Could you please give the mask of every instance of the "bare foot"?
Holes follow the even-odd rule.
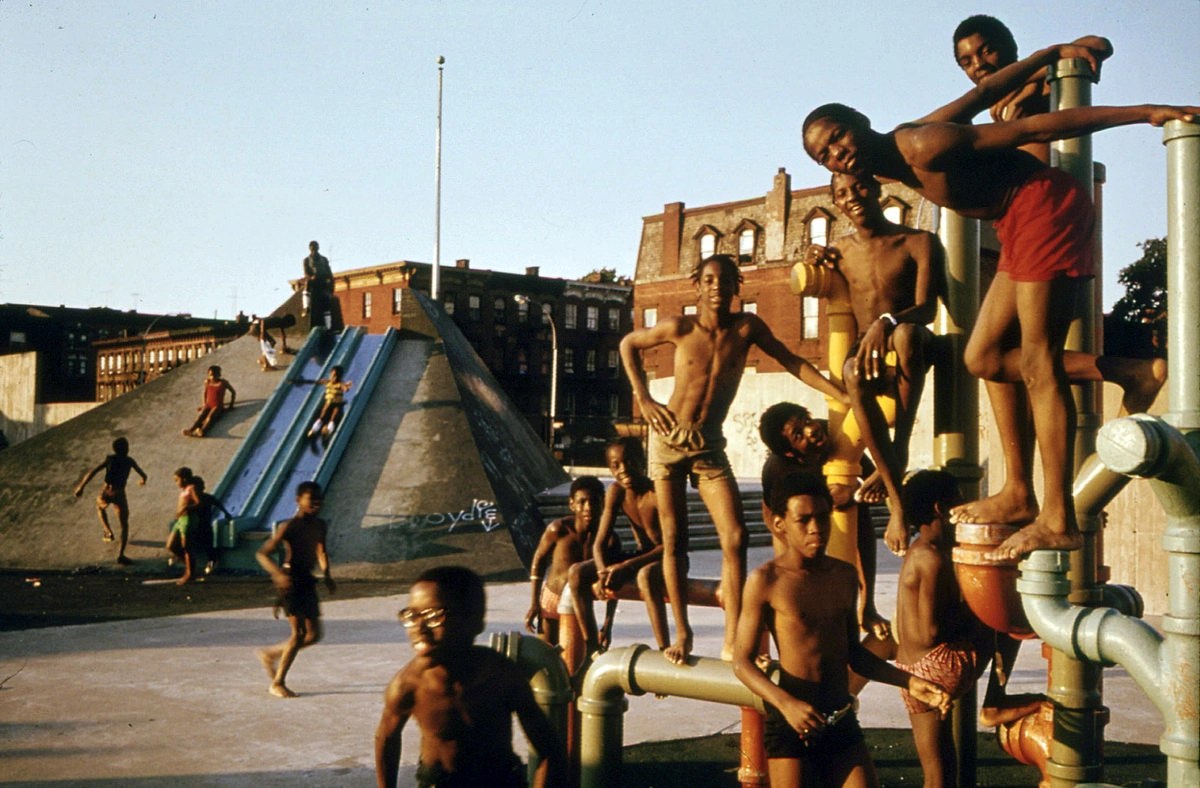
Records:
[[[191,573],[184,573],[176,582],[176,586],[181,586],[189,583],[192,579]]]
[[[861,485],[855,493],[854,498],[858,502],[871,504],[884,502],[887,498],[887,493],[886,488],[878,472],[874,471]]]
[[[260,649],[256,651],[256,655],[266,671],[273,683],[277,670],[277,663],[275,658],[265,649]]]
[[[686,664],[686,659],[691,653],[693,646],[693,635],[690,629],[685,633],[681,634],[674,644],[665,649],[663,653],[667,660],[676,665],[681,665]]]
[[[1036,550],[1075,550],[1081,548],[1084,540],[1077,528],[1068,526],[1064,532],[1053,531],[1043,521],[1039,520],[1026,526],[1003,542],[999,547],[984,556],[990,560],[1011,560],[1022,557]]]
[[[1141,413],[1147,411],[1154,401],[1167,378],[1167,362],[1162,359],[1153,359],[1148,362],[1147,371],[1124,388],[1121,409],[1123,414]]]
[[[113,542],[115,539],[115,535],[110,529],[105,529],[102,538],[104,542]]]
[[[1009,493],[1002,489],[999,493],[979,500],[962,504],[951,509],[950,516],[951,521],[956,524],[999,524],[1022,525],[1032,522],[1040,513],[1035,497]]]
[[[129,565],[133,564],[133,561],[123,554],[118,556],[116,560],[118,564],[123,565]]]
[[[283,684],[281,683],[272,683],[268,691],[271,695],[282,698],[293,698],[298,696]]]
[[[720,654],[720,660],[727,662],[732,662],[734,655],[734,644],[723,644]]]
[[[979,715],[979,725],[986,727],[996,727],[1000,725],[1016,721],[1031,714],[1039,711],[1045,699],[1041,694],[1026,693],[1007,696],[998,707],[986,706],[981,707]]]

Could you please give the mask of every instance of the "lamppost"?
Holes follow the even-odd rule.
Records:
[[[138,385],[145,383],[147,379],[147,341],[148,335],[155,324],[164,318],[169,317],[192,318],[192,313],[180,312],[182,313],[166,313],[156,316],[140,334],[141,340],[141,368],[139,371],[139,378]]]
[[[549,322],[551,329],[551,375],[549,413],[548,445],[553,453],[557,416],[558,349],[557,327],[552,314],[552,306],[548,303],[542,303],[542,314]],[[515,294],[512,299],[521,306],[530,303],[529,298],[523,294]]]

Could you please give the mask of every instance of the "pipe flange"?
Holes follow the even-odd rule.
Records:
[[[1200,124],[1194,123],[1190,123],[1180,120],[1172,120],[1163,125],[1163,145],[1180,138],[1200,136]]]
[[[1109,421],[1099,431],[1096,437],[1096,452],[1107,467],[1116,472],[1136,476],[1151,476],[1164,454],[1164,440],[1157,427],[1158,419],[1141,414]]]

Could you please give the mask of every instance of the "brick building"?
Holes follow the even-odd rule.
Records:
[[[550,415],[552,345],[556,333],[559,348],[556,413],[559,426],[553,442],[564,463],[574,465],[603,465],[603,444],[612,435],[614,422],[628,421],[631,414],[631,388],[621,372],[618,349],[621,337],[631,329],[631,285],[607,271],[574,281],[540,276],[538,267],[529,267],[522,274],[471,268],[468,260],[458,260],[453,267],[443,266],[440,272],[440,302],[508,395],[538,433],[550,440]],[[361,325],[374,334],[398,324],[401,292],[408,287],[429,293],[431,272],[430,264],[401,261],[335,273],[335,292],[342,321],[347,326]]]
[[[836,244],[837,238],[853,231],[851,224],[834,208],[827,184],[793,191],[789,174],[780,167],[766,196],[689,208],[681,202],[667,203],[661,213],[644,217],[633,291],[634,326],[644,328],[669,315],[695,312],[696,294],[689,277],[700,261],[715,253],[730,254],[740,262],[743,282],[733,309],[758,313],[785,345],[825,372],[828,339],[824,303],[816,298],[796,298],[788,286],[791,269],[811,244]],[[726,424],[730,458],[738,475],[757,477],[763,459],[757,431],[758,415],[768,406],[783,399],[799,402],[820,415],[827,409],[821,397],[786,373],[779,364],[755,348],[748,355],[746,372]],[[898,183],[884,183],[882,200],[886,215],[895,222],[928,230],[934,229],[935,208],[910,189]],[[646,353],[643,358],[653,395],[663,401],[670,394],[674,349],[666,345]]]

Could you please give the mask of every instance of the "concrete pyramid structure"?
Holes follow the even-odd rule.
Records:
[[[405,290],[401,306],[401,330],[378,365],[376,386],[366,401],[349,404],[362,410],[327,483],[324,516],[330,523],[329,549],[336,576],[407,580],[431,564],[453,562],[468,565],[488,577],[521,576],[543,527],[534,499],[537,493],[568,479],[450,319],[423,294]],[[212,491],[249,438],[256,441],[254,426],[277,387],[288,386],[281,371],[265,373],[259,369],[257,341],[250,335],[0,454],[0,569],[65,570],[94,566],[115,568],[115,547],[102,541],[93,503],[102,481],[96,477],[78,500],[71,491],[85,471],[101,461],[118,435],[130,440],[131,454],[151,478],[144,488],[132,482],[128,490],[132,512],[129,550],[134,572],[162,573],[165,559],[162,547],[178,493],[172,479],[175,468],[186,465],[204,477]],[[208,365],[219,364],[238,394],[237,407],[224,415],[207,438],[195,439],[180,434],[193,419]],[[222,556],[223,566],[249,568],[257,542],[244,533]]]

